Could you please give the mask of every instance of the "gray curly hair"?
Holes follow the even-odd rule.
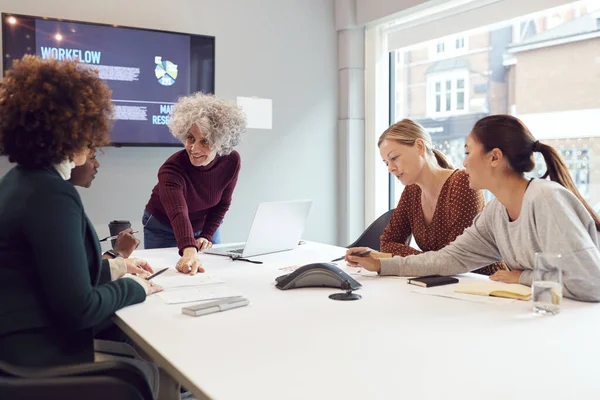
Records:
[[[174,137],[184,143],[192,126],[196,124],[205,136],[211,149],[216,149],[218,155],[229,155],[240,142],[241,134],[246,130],[246,118],[240,107],[232,103],[217,98],[213,95],[198,92],[187,96],[180,97],[173,107],[168,126]]]

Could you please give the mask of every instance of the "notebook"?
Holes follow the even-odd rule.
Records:
[[[455,292],[476,295],[487,296],[502,297],[521,300],[530,300],[532,295],[531,288],[527,286],[519,284],[512,284],[481,281],[483,282],[473,282],[456,285]]]
[[[430,276],[426,276],[415,278],[408,279],[408,283],[411,284],[424,287],[432,287],[450,284],[458,283],[460,281],[456,278],[448,276],[432,275]]]

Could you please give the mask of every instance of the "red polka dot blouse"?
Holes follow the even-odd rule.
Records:
[[[446,246],[462,234],[465,229],[471,225],[475,216],[483,210],[485,204],[483,193],[478,190],[474,190],[469,187],[468,176],[464,170],[456,170],[445,182],[440,192],[435,210],[430,224],[426,226],[421,201],[421,189],[415,184],[407,186],[404,190],[389,223],[381,236],[381,252],[391,253],[395,256],[406,256],[429,251],[436,251]],[[499,270],[507,269],[503,263],[497,263],[472,272],[490,275]],[[413,248],[408,245],[412,234],[421,251]]]

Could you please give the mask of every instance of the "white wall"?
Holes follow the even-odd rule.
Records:
[[[385,18],[412,7],[420,5],[427,2],[429,0],[356,0],[357,6],[356,16],[357,24],[361,25],[368,24],[377,20]]]
[[[257,204],[264,201],[306,198],[314,201],[304,238],[329,243],[336,243],[337,208],[336,171],[337,52],[333,0],[179,0],[168,3],[157,0],[79,0],[0,0],[0,12],[7,12],[211,35],[216,36],[216,95],[233,100],[238,96],[256,96],[273,99],[273,131],[249,130],[239,150],[242,157],[242,168],[231,209],[226,216],[222,234],[224,241],[244,241]],[[156,174],[161,163],[176,150],[172,148],[108,148],[100,159],[102,165],[92,188],[80,191],[87,213],[103,235],[107,230],[106,224],[112,219],[130,219],[135,227],[141,228],[141,214],[156,180]],[[10,168],[6,158],[0,158],[0,177]]]

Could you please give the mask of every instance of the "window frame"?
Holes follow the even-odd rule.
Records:
[[[429,48],[429,56],[430,60],[438,60],[457,57],[469,52],[469,36],[466,34],[459,34],[440,38],[430,43]],[[462,39],[463,46],[461,48],[457,48],[456,44],[459,39]],[[443,51],[439,51],[440,44],[443,48]]]
[[[431,74],[426,77],[426,110],[427,116],[433,118],[469,114],[470,85],[469,87],[469,71],[466,69],[459,69],[446,72]],[[462,91],[464,93],[463,102],[463,109],[457,109],[459,88],[458,83],[461,79],[464,84]],[[450,97],[450,109],[448,110],[446,98],[448,94],[447,87],[447,82],[451,82]],[[438,94],[440,98],[440,111],[437,111],[437,106]],[[441,90],[439,93],[435,87],[438,82]]]
[[[435,53],[435,44],[442,38],[452,37],[456,47],[456,35],[465,35],[464,54],[479,53],[480,48],[469,50],[473,41],[470,37],[471,33],[480,30],[482,26],[499,24],[525,16],[533,16],[537,19],[543,18],[545,10],[565,5],[566,0],[545,0],[545,2],[524,2],[520,0],[443,0],[427,3],[417,7],[403,9],[398,13],[365,25],[365,159],[365,227],[384,212],[389,199],[396,197],[390,191],[390,177],[379,157],[376,140],[383,130],[398,117],[404,116],[399,114],[390,119],[390,111],[403,114],[407,106],[404,102],[397,104],[390,98],[390,69],[389,54],[396,49],[408,49],[417,45],[427,44],[423,65],[439,60],[455,58],[454,54],[446,52],[437,57]],[[476,112],[470,103],[474,88],[470,87],[476,76],[472,75],[465,83],[465,113]],[[427,117],[425,108],[422,116]],[[426,81],[418,83],[426,86]]]

